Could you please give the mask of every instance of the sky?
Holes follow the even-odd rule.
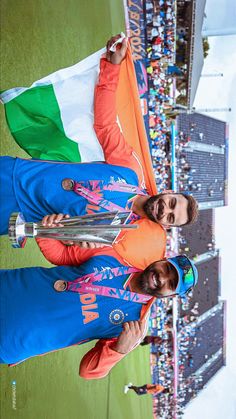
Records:
[[[218,28],[227,28],[225,29],[234,28],[236,29],[236,0],[207,0],[206,5],[205,12],[207,16],[205,20],[204,19],[203,30],[206,27],[210,29]],[[199,0],[197,1],[203,1]]]
[[[215,224],[216,246],[220,249],[221,261],[221,298],[227,299],[227,320],[226,367],[222,368],[209,383],[205,389],[189,404],[184,415],[184,419],[223,419],[236,419],[236,413],[236,267],[234,261],[236,261],[236,173],[236,34],[232,36],[209,37],[210,51],[204,63],[203,74],[210,73],[223,73],[224,77],[201,77],[194,104],[195,108],[232,108],[231,112],[221,112],[207,113],[208,115],[229,123],[229,161],[228,206],[215,209]],[[208,26],[214,26],[217,22],[224,27],[235,26],[236,33],[236,0],[208,0],[206,8],[207,19],[209,19]]]

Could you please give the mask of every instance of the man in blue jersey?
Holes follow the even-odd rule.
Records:
[[[7,234],[8,221],[12,212],[21,211],[27,221],[40,221],[47,214],[60,214],[81,215],[93,212],[103,212],[108,209],[97,201],[97,197],[93,196],[95,200],[87,198],[87,191],[92,191],[108,202],[112,203],[121,208],[132,207],[133,212],[142,218],[146,218],[166,226],[174,226],[183,225],[193,221],[197,214],[197,204],[193,197],[182,194],[167,193],[150,197],[145,190],[145,183],[142,165],[137,155],[125,139],[116,121],[116,91],[118,83],[121,63],[125,57],[127,50],[127,40],[124,40],[120,49],[111,54],[110,47],[118,37],[114,37],[108,42],[106,58],[101,58],[99,79],[95,91],[94,114],[94,128],[98,139],[103,149],[106,163],[73,163],[55,162],[5,157],[0,157],[0,196],[2,204],[0,222],[0,234]],[[77,181],[79,185],[76,193],[73,187],[73,181]],[[84,194],[81,190],[81,186],[85,188]]]
[[[95,339],[100,339],[94,348],[85,355],[81,364],[80,373],[84,378],[97,378],[105,376],[113,366],[137,345],[142,339],[146,331],[146,319],[153,297],[166,297],[176,295],[183,295],[191,289],[197,283],[197,271],[193,263],[185,256],[179,256],[155,262],[143,271],[121,264],[111,253],[93,257],[85,263],[77,267],[61,266],[53,268],[27,268],[0,271],[1,321],[0,358],[3,363],[14,364],[32,357]]]

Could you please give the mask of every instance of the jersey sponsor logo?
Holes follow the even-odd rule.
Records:
[[[96,295],[87,293],[89,294],[81,294],[80,297],[81,306],[83,319],[83,324],[86,324],[91,322],[99,318],[98,308],[98,304],[96,302]]]
[[[122,310],[118,309],[113,309],[115,310],[112,310],[109,316],[109,321],[113,324],[117,325],[123,323],[125,316]]]

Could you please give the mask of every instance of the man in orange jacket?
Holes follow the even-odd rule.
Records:
[[[107,165],[103,165],[104,177],[106,168],[110,165],[115,167],[129,168],[138,177],[138,182],[132,193],[126,194],[122,191],[108,192],[98,188],[98,194],[103,196],[107,201],[111,196],[114,204],[121,203],[125,209],[130,209],[135,217],[132,223],[138,224],[138,229],[130,231],[123,230],[113,244],[113,248],[119,257],[129,264],[143,269],[155,260],[163,258],[165,254],[166,242],[166,236],[165,227],[178,226],[193,222],[197,216],[197,204],[193,197],[168,191],[158,195],[151,196],[141,190],[145,189],[145,182],[142,167],[140,160],[132,148],[126,141],[117,123],[116,116],[116,91],[119,79],[120,65],[126,55],[127,49],[127,40],[123,41],[121,48],[113,52],[109,51],[111,46],[117,39],[118,35],[108,40],[106,58],[101,58],[99,79],[95,91],[94,127],[99,141],[103,148]],[[70,247],[50,241],[41,241],[40,248],[49,261],[54,264],[78,264],[99,253],[96,245],[85,245],[85,249],[75,245]],[[66,190],[71,191],[64,199],[75,199],[75,188],[74,179],[67,178],[62,181],[62,185]],[[44,216],[43,224],[52,226],[62,220],[63,214]],[[99,207],[92,201],[93,197],[87,203],[86,212],[100,211]],[[120,181],[120,187],[128,187],[127,183]],[[84,200],[85,196],[80,196],[79,200]],[[90,193],[95,190],[90,188]],[[96,164],[97,169],[100,164]]]

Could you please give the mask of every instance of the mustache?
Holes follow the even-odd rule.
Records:
[[[160,280],[159,277],[159,273],[154,270],[155,269],[151,269],[145,272],[146,273],[141,274],[140,279],[140,283],[142,290],[145,294],[148,294],[154,296],[157,294],[160,294],[162,289],[162,285]],[[155,274],[156,285],[155,289],[153,289],[149,288],[148,278],[150,274],[151,273]]]

